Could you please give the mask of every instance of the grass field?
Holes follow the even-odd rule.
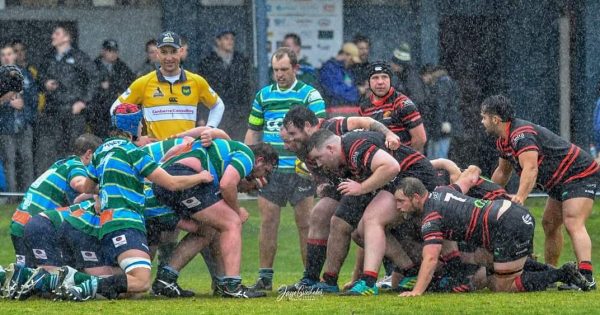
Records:
[[[177,314],[294,314],[298,313],[317,314],[389,314],[393,313],[432,314],[478,313],[495,314],[539,314],[600,313],[600,291],[588,292],[559,292],[555,290],[540,293],[496,294],[481,292],[466,294],[428,294],[422,297],[405,299],[390,293],[384,293],[377,297],[357,297],[317,296],[310,300],[298,300],[278,299],[277,293],[271,293],[268,298],[251,300],[233,300],[214,297],[210,294],[210,279],[201,259],[195,259],[181,274],[180,281],[181,287],[193,289],[200,295],[195,298],[175,300],[145,296],[136,300],[90,301],[82,303],[68,302],[54,302],[33,298],[25,302],[0,300],[0,314],[82,314],[86,313],[119,314],[156,314],[160,313]],[[279,233],[279,247],[275,264],[275,287],[297,281],[303,269],[298,248],[298,238],[291,209],[284,208]],[[258,242],[259,220],[255,202],[248,201],[243,204],[251,211],[251,218],[244,226],[242,275],[246,284],[251,284],[256,279],[258,264]],[[12,214],[13,206],[0,206],[0,264],[6,265],[14,260],[8,229],[9,219]],[[588,222],[588,229],[596,245],[600,238],[600,206],[596,203],[593,215]],[[350,278],[354,256],[351,252],[340,276],[340,286]],[[537,220],[541,223],[542,200],[535,200],[528,203]],[[536,230],[535,253],[542,255],[543,234],[539,223]],[[568,238],[561,258],[562,262],[574,259]],[[596,249],[592,258],[596,263],[600,262],[600,255]]]

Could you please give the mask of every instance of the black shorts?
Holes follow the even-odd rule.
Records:
[[[366,208],[376,195],[377,191],[363,195],[357,196],[343,196],[340,201],[339,205],[337,207],[334,215],[339,218],[343,220],[356,229],[363,215]]]
[[[63,221],[59,230],[59,240],[62,248],[63,260],[65,264],[73,267],[76,269],[91,268],[103,266],[114,266],[115,264],[108,261],[103,254],[100,241],[96,236],[93,236],[76,229],[72,225],[65,221]]]
[[[312,181],[301,176],[295,173],[282,173],[276,172],[269,175],[267,185],[258,192],[260,196],[281,207],[284,207],[289,202],[293,207],[305,198],[314,196],[315,192],[315,187]]]
[[[148,245],[151,246],[159,245],[161,241],[161,236],[162,232],[173,231],[176,229],[179,219],[179,218],[175,213],[171,214],[149,218],[145,222]]]
[[[596,173],[589,176],[569,182],[570,183],[559,184],[552,188],[548,193],[549,196],[554,199],[561,202],[569,199],[578,198],[588,198],[593,200],[595,199],[595,195],[598,190],[600,182],[600,174]]]
[[[337,190],[337,187],[333,185],[328,184],[323,187],[318,196],[320,198],[326,198],[324,197],[330,198],[337,201],[340,201],[342,197],[341,193]]]
[[[498,263],[514,261],[523,257],[530,255],[533,251],[533,239],[535,227],[535,220],[526,209],[513,203],[507,211],[490,227],[491,249],[493,256],[493,261]]]
[[[128,228],[126,229],[114,231],[104,235],[104,236],[101,240],[102,254],[109,265],[118,265],[118,256],[129,250],[140,250],[146,252],[149,256],[150,252],[145,233],[137,229]]]
[[[41,215],[34,215],[24,227],[24,238],[26,246],[33,261],[33,265],[38,266],[63,266],[62,256],[58,239],[58,233],[51,221],[47,218]]]
[[[25,242],[24,237],[15,236],[11,234],[11,238],[13,246],[15,253],[15,261],[17,264],[24,265],[31,268],[34,267],[33,258],[26,246]]]
[[[152,188],[157,199],[161,203],[171,208],[180,218],[190,218],[196,213],[204,209],[209,207],[218,202],[222,199],[219,189],[212,182],[198,185],[182,191],[171,191],[158,185],[153,184]],[[170,175],[179,176],[194,175],[198,172],[189,167],[177,163],[170,166],[165,169]]]

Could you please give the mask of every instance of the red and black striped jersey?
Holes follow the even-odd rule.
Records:
[[[494,227],[497,221],[496,217],[503,203],[502,200],[495,201],[485,200],[470,197],[456,190],[451,186],[441,186],[432,191],[425,202],[423,210],[421,228],[421,234],[425,245],[430,244],[441,244],[443,240],[462,241],[475,246],[489,248],[490,240],[490,228]]]
[[[365,97],[359,107],[359,115],[370,117],[382,123],[393,132],[400,137],[401,142],[409,147],[411,143],[411,138],[409,130],[415,128],[423,123],[421,116],[415,104],[405,95],[397,91],[392,87],[386,96],[377,100],[372,95],[367,99]]]
[[[499,185],[484,177],[480,177],[476,184],[470,188],[466,195],[477,199],[492,200],[511,200],[511,198],[506,191],[506,190]],[[450,186],[456,190],[460,192],[460,188],[457,184],[452,184],[448,186]]]
[[[401,169],[398,178],[407,177],[416,177],[423,181],[428,187],[431,182],[432,188],[436,186],[437,180],[436,173],[428,159],[424,155],[410,147],[402,144],[397,150],[392,151],[388,151],[385,145],[385,136],[379,132],[361,131],[354,131],[342,135],[342,150],[346,164],[346,166],[352,175],[352,179],[360,182],[372,175],[371,167],[372,159],[378,150],[384,150],[393,156],[399,164]]]
[[[524,152],[533,151],[538,151],[538,170],[537,183],[542,186],[547,191],[559,184],[567,183],[577,179],[586,177],[597,173],[600,168],[589,153],[560,137],[549,130],[543,127],[521,119],[515,119],[507,125],[507,131],[508,139],[498,138],[496,143],[497,149],[500,153],[500,157],[509,161],[518,174],[521,174],[522,169],[517,158]]]

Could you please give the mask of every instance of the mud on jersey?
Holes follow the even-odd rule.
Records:
[[[559,184],[565,184],[577,179],[583,178],[597,173],[600,167],[587,152],[567,141],[543,127],[521,119],[514,119],[512,122],[508,123],[507,128],[508,139],[498,138],[496,144],[497,149],[500,153],[500,157],[510,162],[516,172],[520,175],[522,170],[518,158],[522,153],[530,151],[538,151],[538,168],[537,183],[547,191]]]

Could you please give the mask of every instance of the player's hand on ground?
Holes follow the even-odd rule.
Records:
[[[242,222],[243,223],[244,223],[248,220],[249,216],[249,214],[247,210],[243,207],[240,207],[239,210],[239,215]]]
[[[151,137],[145,136],[140,136],[137,141],[136,141],[133,143],[139,147],[145,146],[146,145],[157,141],[157,139]]]
[[[80,114],[82,110],[86,108],[86,104],[85,103],[81,101],[76,101],[72,106],[72,114],[76,115]]]
[[[204,183],[209,183],[213,181],[213,177],[208,170],[204,170],[199,173],[199,174],[201,178],[201,182]]]
[[[395,134],[391,134],[391,135],[386,136],[385,143],[386,147],[391,150],[396,150],[400,147],[401,141],[400,143],[400,138],[396,135]]]
[[[350,179],[346,179],[346,180],[338,185],[338,190],[341,194],[345,195],[356,196],[363,194],[362,189],[361,183],[354,181]]]
[[[399,294],[400,297],[411,297],[420,296],[423,294],[418,292],[412,291],[401,292],[403,293]]]

